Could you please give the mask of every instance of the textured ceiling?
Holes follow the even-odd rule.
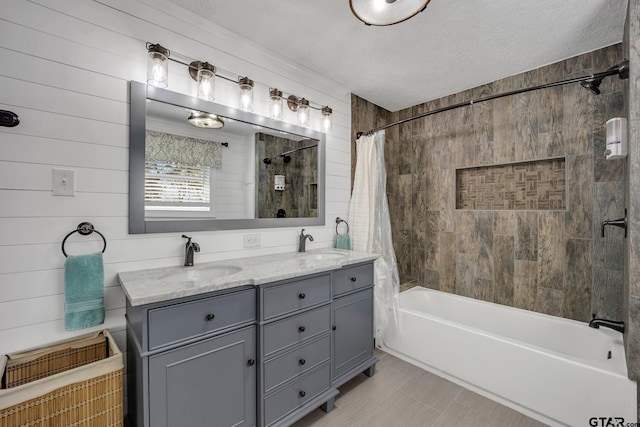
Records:
[[[410,20],[388,27],[366,27],[351,14],[348,0],[170,0],[171,2],[234,32],[284,57],[306,66],[347,87],[354,93],[391,111],[398,110],[616,43],[622,40],[627,0],[474,0],[431,0],[426,10]]]

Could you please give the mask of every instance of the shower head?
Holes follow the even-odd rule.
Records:
[[[599,73],[591,76],[580,82],[581,86],[588,90],[595,95],[599,95],[601,92],[599,88],[604,78],[608,76],[618,75],[619,79],[628,79],[629,75],[629,60],[624,60],[621,62],[611,67],[604,72]]]
[[[584,88],[588,90],[593,94],[598,96],[601,92],[599,88],[600,84],[602,83],[602,79],[591,79],[580,82],[580,85]]]
[[[272,159],[270,158],[264,158],[263,161],[263,163],[267,164],[267,165],[272,163]]]

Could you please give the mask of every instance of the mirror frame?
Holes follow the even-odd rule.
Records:
[[[144,83],[130,81],[130,115],[129,192],[129,234],[204,231],[288,227],[313,226],[325,225],[325,169],[326,153],[324,133],[275,120],[255,114],[241,111],[235,108],[201,100],[195,97],[151,86]],[[144,205],[146,105],[147,99],[219,115],[243,122],[318,140],[318,170],[317,175],[318,217],[294,218],[215,219],[153,220],[146,220]]]

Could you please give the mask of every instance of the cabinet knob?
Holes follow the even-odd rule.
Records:
[[[214,320],[215,316],[214,314],[210,313],[206,315],[206,320],[208,321],[210,321]]]
[[[306,360],[303,358],[302,357],[299,361],[299,365],[301,365],[301,366],[306,364]]]
[[[298,329],[298,330],[300,333],[305,332],[306,329],[305,326],[300,326]]]
[[[301,293],[298,295],[299,299],[305,299],[306,296],[305,293]]]
[[[357,277],[352,277],[350,278],[351,282],[355,282],[357,281]]]
[[[306,392],[304,391],[300,391],[299,394],[300,397],[304,397],[306,396]]]
[[[255,360],[253,359],[249,359],[247,363],[249,366],[253,366],[255,364]]]
[[[337,328],[337,326],[333,325],[332,328],[332,329],[334,332]]]

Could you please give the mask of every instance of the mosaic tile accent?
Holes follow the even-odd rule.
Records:
[[[565,157],[560,158],[517,163],[460,169],[456,170],[456,209],[484,210],[566,210],[566,192]]]

